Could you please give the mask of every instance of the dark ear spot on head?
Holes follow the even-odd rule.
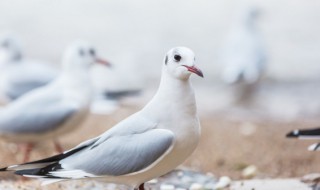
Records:
[[[168,54],[165,59],[165,63],[167,66],[168,58]]]

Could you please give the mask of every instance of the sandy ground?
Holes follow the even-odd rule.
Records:
[[[261,178],[277,178],[300,177],[306,174],[319,171],[320,169],[319,163],[320,159],[316,153],[307,151],[306,148],[312,142],[306,142],[284,138],[287,131],[300,127],[315,125],[316,121],[273,122],[267,119],[250,120],[237,117],[237,112],[229,111],[229,115],[224,112],[218,113],[213,113],[211,117],[206,116],[202,116],[201,120],[202,128],[202,137],[199,146],[193,155],[188,159],[184,165],[196,170],[213,173],[216,177],[223,176],[230,176],[233,180],[242,179],[241,174],[242,169],[249,165],[255,165],[259,171],[256,177]],[[77,132],[60,139],[65,149],[70,148],[74,146],[83,140],[96,136],[139,108],[135,107],[125,107],[108,116],[100,116],[94,115],[90,116],[83,126]],[[1,162],[0,166],[4,166],[21,162],[22,155],[14,144],[9,144],[1,142],[0,150],[1,154],[0,158]],[[11,173],[1,174],[1,179],[5,180],[1,184],[9,186],[22,187],[25,189],[31,189],[35,186],[38,186],[38,182],[21,182],[20,178],[14,177]],[[41,158],[55,154],[51,143],[48,142],[40,144],[32,154],[32,160]],[[268,187],[268,183],[275,184],[286,184],[286,181],[277,180],[275,181],[262,181],[246,182],[240,187],[238,182],[234,189],[245,189],[257,187]],[[285,189],[292,189],[290,185],[296,188],[304,187],[296,181],[289,181]],[[61,189],[69,189],[74,186],[70,185],[61,186]],[[75,186],[85,189],[81,184],[75,183],[71,183]],[[54,185],[46,188],[53,189],[60,187]],[[17,181],[12,184],[12,180]]]

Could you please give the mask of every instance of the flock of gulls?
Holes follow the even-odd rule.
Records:
[[[99,136],[88,140],[69,150],[64,151],[58,141],[59,137],[75,131],[90,113],[90,107],[95,96],[89,71],[92,64],[101,64],[107,67],[112,66],[109,62],[102,59],[98,54],[94,46],[85,41],[77,41],[73,43],[66,49],[62,59],[61,71],[41,62],[34,62],[25,59],[18,40],[10,35],[5,35],[0,38],[0,91],[7,103],[0,111],[0,138],[8,141],[24,144],[24,153],[23,164],[9,166],[1,169],[0,172],[9,171],[26,177],[43,179],[45,184],[68,180],[87,179],[93,178],[113,183],[124,184],[139,190],[144,189],[144,183],[169,172],[185,161],[197,146],[200,136],[200,124],[197,114],[197,108],[194,91],[190,81],[190,76],[194,74],[203,78],[203,72],[195,65],[195,55],[191,49],[184,47],[175,47],[168,51],[163,60],[162,64],[161,79],[159,87],[153,98],[140,110],[117,124]],[[226,83],[253,86],[257,85],[265,70],[266,64],[266,53],[255,25],[255,19],[259,15],[257,10],[252,9],[239,16],[240,20],[228,38],[223,56],[225,67],[222,77]],[[29,158],[34,145],[50,139],[53,143],[55,150],[60,154],[47,158],[30,162]],[[307,138],[320,138],[320,128],[307,130],[295,130],[289,133],[286,137]],[[119,92],[104,92],[102,96],[106,98],[115,99],[119,97],[138,94],[140,90],[130,90]],[[320,143],[309,146],[309,150],[320,150]]]

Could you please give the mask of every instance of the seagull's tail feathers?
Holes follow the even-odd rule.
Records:
[[[310,145],[308,148],[309,151],[320,151],[320,143],[317,143]]]
[[[312,139],[320,139],[320,128],[314,128],[312,129],[308,129],[294,130],[290,132],[286,135],[286,137],[291,138],[300,138],[304,139],[302,138],[309,139],[307,138]]]
[[[0,172],[9,171],[27,171],[36,169],[40,169],[46,167],[55,163],[57,163],[61,160],[77,152],[78,152],[87,147],[88,146],[80,146],[68,151],[64,152],[64,153],[47,158],[31,162],[24,163],[19,165],[14,165],[3,168],[0,168]],[[20,175],[22,174],[18,172],[15,173]]]
[[[72,178],[72,174],[70,178],[66,175],[59,175],[55,174],[59,171],[60,172],[64,171],[63,168],[60,163],[61,160],[66,158],[84,149],[89,147],[93,144],[95,143],[98,138],[94,138],[96,139],[91,139],[85,142],[70,150],[58,155],[43,159],[18,165],[15,165],[3,168],[0,168],[0,172],[9,171],[15,171],[15,174],[20,175],[27,177],[34,178],[42,178],[45,180],[44,184],[48,184],[63,180],[66,180]]]
[[[135,89],[133,90],[129,90],[115,91],[111,91],[105,92],[105,98],[114,100],[118,100],[125,97],[136,96],[140,94],[141,92],[141,90],[139,89]]]
[[[58,163],[53,163],[55,164],[49,165],[43,168],[31,169],[19,170],[15,171],[15,174],[30,178],[36,178],[41,180],[42,181],[41,184],[42,186],[47,185],[58,182],[70,179],[68,178],[57,177],[50,174],[50,171],[57,169],[62,169],[60,168]]]

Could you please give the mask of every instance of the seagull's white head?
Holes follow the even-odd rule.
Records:
[[[260,11],[257,7],[251,6],[246,8],[243,14],[243,18],[246,25],[250,26],[254,25],[256,20],[260,17],[261,12]]]
[[[0,38],[0,62],[13,62],[21,59],[22,58],[22,54],[21,45],[19,42],[13,35],[9,34],[3,34]]]
[[[195,66],[195,55],[191,49],[184,47],[175,47],[168,52],[165,57],[164,64],[164,69],[172,76],[179,79],[184,80],[188,79],[192,73],[193,73],[203,78],[203,74],[201,70]]]
[[[66,51],[64,56],[63,63],[64,69],[71,70],[81,70],[85,69],[86,70],[94,63],[98,63],[103,64],[107,66],[111,66],[110,63],[98,57],[95,49],[92,45],[87,42],[83,41],[76,41],[68,47]]]

